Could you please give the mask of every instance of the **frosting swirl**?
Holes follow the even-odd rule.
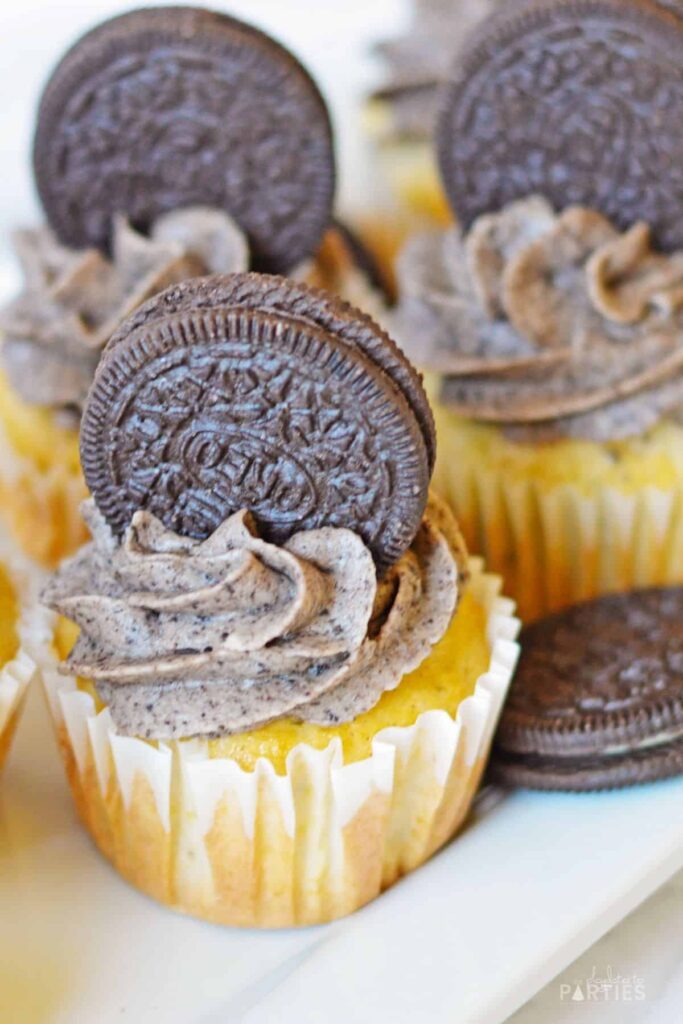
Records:
[[[683,251],[664,255],[651,251],[648,227],[640,222],[622,234],[597,212],[574,206],[557,215],[540,196],[509,204],[502,212],[479,217],[465,237],[458,229],[414,237],[402,254],[399,270],[402,297],[394,329],[405,349],[420,365],[443,374],[442,401],[456,412],[469,418],[500,423],[513,438],[543,440],[569,436],[598,440],[617,440],[644,432],[665,416],[678,417],[683,411]]]
[[[385,690],[394,688],[405,674],[418,666],[449,627],[465,572],[465,550],[451,514],[433,497],[411,548],[379,582],[371,554],[354,532],[330,527],[298,533],[281,547],[262,541],[250,515],[244,511],[231,516],[204,542],[169,532],[150,512],[137,512],[122,542],[116,539],[91,500],[83,508],[94,540],[56,572],[43,593],[44,602],[79,625],[80,637],[62,670],[92,679],[121,733],[160,739],[241,732],[285,716],[326,725],[348,721],[374,706]]]
[[[249,256],[245,237],[226,213],[214,209],[194,207],[165,214],[156,221],[148,237],[140,234],[121,215],[115,219],[111,259],[94,249],[76,251],[61,245],[47,226],[16,231],[13,242],[24,274],[23,291],[0,312],[0,328],[5,335],[0,353],[12,386],[25,401],[54,408],[69,408],[79,414],[103,348],[114,330],[144,301],[168,286],[193,276],[214,272],[236,272],[248,269]]]

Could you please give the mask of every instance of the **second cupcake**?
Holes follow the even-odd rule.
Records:
[[[437,478],[457,513],[469,545],[502,574],[525,619],[604,592],[683,581],[683,248],[679,121],[683,106],[679,55],[683,36],[681,15],[639,2],[525,3],[479,27],[445,94],[438,135],[441,172],[461,226],[412,239],[402,255],[399,270],[401,298],[394,331],[415,362],[432,372],[440,455]]]

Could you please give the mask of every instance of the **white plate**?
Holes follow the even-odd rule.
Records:
[[[161,1024],[351,1024],[447,1021],[451,1024],[498,1024],[683,865],[683,779],[601,796],[517,794],[505,798],[437,857],[359,913],[333,925],[299,931],[263,932],[225,929],[177,916],[132,890],[104,863],[75,819],[40,694],[32,693],[11,759],[0,785],[0,1021],[12,1024],[106,1024],[155,1021]]]

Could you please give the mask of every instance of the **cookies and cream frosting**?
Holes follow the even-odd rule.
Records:
[[[457,229],[414,237],[402,254],[399,271],[402,298],[394,326],[396,336],[415,363],[442,374],[442,402],[464,417],[501,424],[513,438],[536,440],[576,437],[605,442],[641,434],[664,417],[679,417],[683,412],[683,251],[665,255],[652,251],[648,226],[639,222],[623,234],[598,212],[573,206],[558,214],[539,196],[510,203],[500,212],[481,216],[465,235]]]
[[[215,272],[229,273],[247,270],[249,255],[245,236],[227,214],[215,209],[196,207],[166,213],[156,221],[148,237],[137,232],[122,215],[115,219],[111,259],[94,249],[74,250],[62,245],[47,226],[17,231],[13,240],[25,279],[20,295],[0,312],[0,328],[4,336],[0,356],[13,388],[27,402],[48,407],[81,410],[103,348],[113,332],[141,303],[166,287],[192,276]]]
[[[371,553],[353,531],[329,527],[297,533],[281,547],[262,540],[248,512],[234,513],[206,541],[175,535],[148,512],[138,511],[123,539],[116,539],[91,500],[83,508],[94,540],[57,571],[44,592],[43,601],[80,626],[80,636],[63,670],[93,680],[121,733],[161,739],[242,732],[282,717],[329,725],[350,720],[372,707],[386,690],[395,688],[405,674],[418,666],[448,629],[465,575],[465,550],[450,512],[433,497],[411,547],[379,582]]]

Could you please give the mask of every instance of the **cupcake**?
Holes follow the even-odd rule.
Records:
[[[499,0],[412,0],[408,29],[400,35],[377,43],[375,51],[384,66],[383,80],[368,101],[365,114],[366,125],[377,145],[378,158],[404,209],[421,217],[441,223],[449,220],[449,210],[438,175],[432,145],[441,85],[449,76],[455,55],[468,33],[491,12],[501,5]]]
[[[0,771],[5,763],[29,685],[36,675],[37,666],[33,651],[42,648],[51,635],[48,616],[37,600],[37,581],[27,565],[14,551],[8,538],[3,533],[0,537]]]
[[[100,25],[77,42],[51,75],[41,99],[34,142],[34,171],[47,225],[17,232],[13,242],[25,277],[21,293],[0,313],[0,512],[25,551],[49,567],[81,544],[86,535],[77,510],[86,493],[78,456],[78,420],[102,350],[111,334],[139,304],[167,286],[191,276],[257,269],[288,273],[343,294],[381,316],[383,299],[358,241],[332,219],[336,164],[329,115],[317,87],[292,55],[267,36],[224,15],[188,8],[159,8],[127,14]]]
[[[526,4],[481,26],[448,89],[439,124],[439,159],[445,187],[460,225],[410,239],[399,260],[400,300],[393,331],[410,356],[430,374],[439,438],[438,484],[453,506],[470,549],[483,554],[517,602],[523,620],[608,592],[683,581],[683,218],[678,157],[673,155],[674,123],[683,110],[678,48],[683,42],[683,19],[676,13],[638,2],[556,3]]]
[[[273,276],[248,274],[190,280],[149,301],[114,334],[98,367],[81,423],[81,457],[92,498],[83,511],[94,540],[59,568],[42,596],[57,616],[51,650],[43,650],[43,676],[76,805],[99,848],[129,882],[172,908],[223,924],[276,927],[324,922],[353,911],[430,856],[461,827],[479,783],[517,653],[514,609],[478,559],[469,559],[453,515],[428,489],[434,457],[433,423],[420,378],[386,334],[368,317],[324,292]]]

